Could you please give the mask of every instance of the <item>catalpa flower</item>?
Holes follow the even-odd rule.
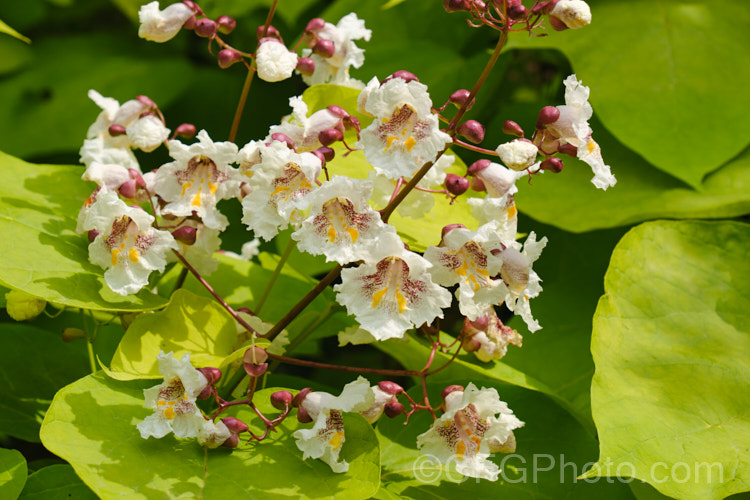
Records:
[[[275,125],[270,128],[268,140],[272,134],[281,133],[290,138],[294,144],[297,152],[312,151],[322,146],[318,138],[320,133],[324,130],[337,127],[341,121],[341,117],[334,114],[326,108],[318,111],[308,117],[308,107],[301,97],[290,97],[289,103],[293,110],[292,114],[282,121],[281,125]]]
[[[121,295],[135,293],[147,285],[150,273],[155,270],[163,271],[166,265],[166,253],[171,249],[179,249],[178,245],[169,232],[151,228],[154,218],[140,208],[128,206],[112,191],[97,194],[96,200],[89,208],[81,225],[83,231],[94,229],[99,233],[89,247],[89,257],[91,262],[106,269],[103,277],[112,290]]]
[[[313,32],[319,39],[333,41],[335,50],[331,57],[325,57],[312,53],[312,49],[304,49],[302,53],[303,57],[310,57],[316,65],[313,74],[309,76],[303,75],[303,81],[310,86],[324,83],[363,89],[364,85],[360,80],[349,77],[349,67],[360,68],[364,62],[364,51],[353,42],[362,39],[369,42],[371,35],[371,30],[365,28],[365,22],[359,19],[355,13],[350,13],[339,20],[338,24],[325,23],[324,27]]]
[[[423,256],[432,264],[431,275],[433,280],[444,287],[459,284],[456,294],[459,301],[460,313],[473,320],[480,316],[487,307],[502,302],[509,291],[501,280],[491,279],[501,271],[502,259],[491,251],[505,248],[497,234],[498,222],[482,225],[475,233],[464,227],[446,227],[440,246],[430,246]]]
[[[594,112],[588,101],[590,91],[588,87],[582,85],[582,81],[578,81],[575,74],[567,77],[563,82],[566,88],[565,95],[566,104],[556,107],[560,113],[559,118],[554,122],[546,125],[547,131],[557,138],[564,144],[571,144],[577,148],[577,157],[591,167],[594,173],[593,184],[597,187],[604,190],[616,184],[616,179],[611,173],[610,167],[604,163],[599,145],[592,138],[592,131],[588,122]]]
[[[385,175],[390,178],[409,177],[424,163],[435,160],[438,152],[444,149],[452,140],[450,136],[440,130],[437,116],[431,112],[432,103],[426,86],[416,81],[407,82],[401,78],[393,78],[381,84],[374,77],[362,92],[359,99],[359,103],[364,112],[376,118],[368,127],[361,132],[361,139],[356,145],[364,151],[366,159],[374,166],[377,173]]]
[[[387,244],[385,240],[391,240],[391,245],[400,245],[400,240],[392,226],[383,223],[378,212],[374,211],[367,203],[373,186],[369,181],[351,179],[343,176],[335,176],[332,180],[325,183],[305,199],[305,203],[310,205],[310,212],[307,218],[301,222],[299,229],[292,234],[292,238],[297,241],[299,250],[316,255],[325,255],[327,261],[335,261],[341,264],[369,259],[373,246]]]
[[[471,207],[473,217],[477,219],[480,224],[497,223],[497,235],[500,241],[514,241],[516,237],[517,231],[518,212],[515,204],[514,195],[510,193],[505,193],[507,194],[499,198],[493,197],[488,195],[484,198],[468,198],[467,202]]]
[[[328,464],[335,473],[342,473],[348,471],[350,465],[345,461],[339,461],[340,452],[345,439],[343,413],[365,411],[373,405],[374,397],[371,391],[369,382],[361,376],[356,380],[344,386],[341,395],[337,397],[325,392],[309,392],[300,404],[314,422],[314,426],[310,429],[299,429],[294,434],[297,446],[303,453],[303,459],[312,458],[319,458]]]
[[[488,459],[491,454],[508,448],[506,444],[514,440],[512,431],[524,425],[501,399],[494,388],[477,389],[471,382],[464,391],[453,391],[445,397],[445,412],[432,426],[429,430],[417,437],[417,445],[422,453],[437,459],[442,464],[456,463],[456,471],[466,476],[496,481],[500,472],[499,467]]]
[[[337,294],[337,301],[346,307],[349,314],[354,315],[361,326],[379,340],[384,340],[395,337],[401,338],[407,330],[431,322],[437,317],[443,317],[442,309],[448,307],[451,302],[450,293],[433,282],[428,270],[432,265],[421,256],[404,249],[402,243],[394,244],[388,242],[377,247],[368,261],[356,267],[343,269],[341,273],[342,283],[333,287]]]
[[[160,11],[158,1],[154,1],[140,7],[138,14],[140,24],[138,33],[139,37],[151,41],[162,43],[172,39],[179,31],[185,22],[193,16],[195,12],[182,2],[172,4]]]
[[[216,206],[219,200],[235,197],[239,194],[239,177],[237,171],[229,165],[237,160],[237,145],[230,142],[213,142],[205,131],[201,130],[198,134],[199,143],[187,146],[176,140],[168,141],[170,155],[175,161],[164,165],[158,169],[154,181],[154,191],[167,202],[162,211],[168,214],[186,217],[196,213],[206,227],[222,230],[229,224],[227,218],[219,212]]]
[[[204,375],[197,370],[191,365],[189,352],[185,354],[181,360],[174,359],[172,351],[166,354],[162,351],[157,357],[160,372],[164,377],[163,383],[144,390],[145,406],[155,412],[136,425],[142,438],[146,439],[150,437],[161,438],[172,432],[179,438],[192,438],[197,437],[203,428],[205,420],[195,403],[197,397],[208,383]]]
[[[111,147],[103,137],[98,137],[85,140],[80,150],[80,161],[87,166],[81,179],[95,182],[105,191],[118,189],[121,185],[131,179],[130,170],[136,170],[140,174],[141,170],[137,160],[131,150],[126,148]]]
[[[500,273],[502,278],[508,287],[508,293],[504,301],[508,309],[521,316],[527,325],[529,331],[533,332],[542,328],[532,315],[529,300],[539,295],[542,289],[540,284],[541,280],[537,274],[532,268],[533,263],[538,259],[548,240],[545,236],[537,242],[535,232],[531,231],[528,236],[521,252],[516,248],[517,244],[508,247],[499,254],[503,261]]]
[[[259,237],[267,241],[274,237],[280,229],[286,228],[297,211],[306,208],[305,198],[314,188],[321,169],[320,159],[311,153],[295,153],[282,142],[274,141],[266,146],[253,145],[257,150],[260,162],[252,164],[249,171],[241,164],[240,171],[243,175],[252,174],[247,181],[252,191],[242,199],[243,213],[243,222]]]
[[[465,350],[473,352],[479,360],[486,362],[502,358],[507,352],[507,346],[511,344],[521,348],[522,342],[522,337],[516,330],[504,325],[497,315],[493,307],[488,307],[483,314],[474,320],[466,318],[462,332],[467,339],[464,343]]]
[[[159,118],[149,113],[150,107],[137,99],[130,100],[121,105],[113,98],[104,97],[95,90],[89,90],[88,95],[102,110],[95,121],[89,128],[87,132],[87,139],[99,138],[104,140],[104,145],[109,148],[138,148],[150,153],[167,139],[170,131]],[[112,135],[109,128],[113,125],[119,125],[125,130],[125,134]],[[84,156],[83,150],[80,155]]]
[[[205,446],[209,448],[216,448],[222,445],[226,440],[230,438],[232,434],[228,427],[221,421],[215,423],[210,420],[205,420],[202,427],[197,436],[198,442],[201,446]]]
[[[261,40],[256,53],[256,62],[258,77],[263,80],[269,82],[275,82],[284,80],[291,77],[297,65],[298,57],[294,52],[290,52],[283,43],[274,38],[267,37]]]
[[[218,262],[213,256],[215,252],[219,251],[221,244],[220,231],[217,229],[210,228],[199,222],[188,219],[180,227],[194,227],[196,237],[194,243],[189,244],[176,240],[179,246],[178,250],[189,263],[203,276],[209,276],[218,268]],[[171,251],[167,261],[172,262],[179,260]]]
[[[561,21],[567,28],[574,29],[578,29],[590,24],[592,19],[592,14],[589,6],[584,0],[561,0],[554,5],[549,15]]]

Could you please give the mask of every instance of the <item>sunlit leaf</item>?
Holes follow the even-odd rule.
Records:
[[[27,480],[27,465],[24,456],[17,450],[0,448],[0,497],[12,500],[17,498]]]
[[[42,468],[29,476],[25,487],[19,498],[23,500],[67,500],[71,499],[82,500],[96,500],[96,496],[81,480],[75,473],[72,467],[66,464],[59,464]]]

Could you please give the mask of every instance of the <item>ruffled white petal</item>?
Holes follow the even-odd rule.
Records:
[[[274,39],[267,39],[261,43],[256,52],[256,61],[258,77],[267,82],[275,82],[284,80],[291,77],[297,64],[297,55],[289,51],[284,44]]]
[[[194,13],[191,9],[181,2],[172,4],[160,11],[158,0],[142,6],[139,11],[139,20],[140,24],[138,33],[139,37],[151,41],[162,43],[168,41],[178,33],[182,26]]]

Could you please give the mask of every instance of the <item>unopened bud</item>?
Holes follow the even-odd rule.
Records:
[[[218,368],[212,367],[204,367],[202,368],[198,368],[197,370],[202,373],[209,383],[210,384],[214,384],[220,380],[222,373]]]
[[[127,134],[126,133],[126,129],[124,126],[117,124],[113,124],[109,126],[108,131],[110,135],[110,136],[115,137],[123,135]]]
[[[403,80],[407,83],[414,81],[419,82],[419,79],[412,73],[405,70],[400,70],[387,77],[381,82],[381,86],[387,82],[393,79],[399,78]]]
[[[322,167],[326,165],[326,159],[324,155],[321,151],[317,150],[312,150],[314,151],[309,152],[314,155],[319,159],[321,163],[321,167]]]
[[[449,98],[449,102],[453,103],[456,107],[460,108],[466,104],[470,95],[469,91],[465,89],[461,89],[454,92]],[[473,106],[476,100],[473,97],[471,101],[466,106],[466,110],[470,110]]]
[[[464,177],[454,174],[450,173],[446,175],[445,182],[446,189],[455,196],[461,195],[467,191],[470,185],[469,180]]]
[[[333,41],[325,39],[321,39],[314,45],[312,49],[313,53],[325,58],[328,58],[333,56],[335,52],[335,45]]]
[[[563,162],[560,158],[552,157],[542,162],[540,166],[540,170],[548,171],[554,173],[558,173],[562,171],[563,167]]]
[[[63,330],[62,337],[63,341],[68,342],[74,341],[74,340],[82,338],[86,338],[86,333],[84,330],[77,328],[67,328]]]
[[[308,412],[301,406],[299,406],[297,412],[297,420],[301,423],[307,423],[312,422],[312,419]]]
[[[512,19],[517,20],[525,17],[527,13],[526,7],[521,4],[513,5],[508,9],[508,16]]]
[[[477,144],[481,143],[483,141],[485,134],[485,128],[482,124],[475,120],[469,120],[459,125],[457,130],[459,134],[465,138],[470,142]]]
[[[226,426],[232,434],[239,434],[248,431],[248,427],[246,423],[234,417],[225,417],[220,420],[226,425]]]
[[[386,404],[384,408],[384,412],[388,418],[394,418],[398,416],[404,412],[404,405],[398,401],[391,401]]]
[[[228,448],[237,448],[240,442],[239,436],[236,434],[231,434],[229,438],[221,445]]]
[[[306,76],[310,76],[314,73],[315,67],[315,62],[310,58],[306,57],[298,58],[296,69],[299,73]]]
[[[294,142],[293,142],[291,138],[286,135],[282,133],[275,133],[271,135],[271,139],[274,141],[282,142],[286,144],[288,148],[294,150],[295,148]]]
[[[485,169],[489,167],[491,163],[491,161],[487,159],[480,159],[473,163],[468,167],[467,172],[470,175],[476,175],[480,171]]]
[[[378,387],[384,392],[388,394],[395,395],[400,394],[404,392],[403,388],[399,385],[391,381],[382,381],[378,383]]]
[[[324,28],[326,23],[322,18],[312,18],[308,23],[305,29],[305,32],[310,32],[317,31]]]
[[[343,139],[343,133],[337,129],[333,128],[329,128],[322,131],[318,134],[318,139],[320,143],[324,146],[329,146],[334,143]]]
[[[182,3],[195,12],[200,15],[204,15],[202,10],[196,3],[191,0],[183,0],[183,2]]]
[[[183,28],[187,30],[194,30],[197,20],[196,16],[194,15],[186,20],[182,27]]]
[[[475,9],[480,12],[484,11],[486,7],[486,3],[482,0],[472,0]]]
[[[273,26],[269,25],[264,35],[265,25],[260,25],[256,30],[256,38],[260,39],[268,37],[276,38],[280,38],[280,34],[278,30]]]
[[[444,9],[449,13],[461,11],[471,11],[471,3],[467,0],[444,0],[443,3]]]
[[[292,404],[295,407],[300,407],[301,403],[303,402],[305,398],[312,390],[311,388],[303,388],[303,389],[299,391],[297,395],[293,397]]]
[[[246,372],[253,377],[258,377],[264,374],[268,368],[268,364],[265,362],[268,356],[264,348],[256,346],[247,349],[244,354],[243,361],[243,365]]]
[[[443,390],[441,396],[443,400],[451,393],[457,391],[464,391],[464,387],[460,385],[450,385]]]
[[[444,238],[448,233],[454,229],[462,228],[466,229],[466,226],[460,223],[455,223],[444,226],[441,231],[441,238]]]
[[[242,60],[242,56],[237,52],[231,49],[223,49],[218,52],[217,56],[218,64],[220,68],[225,69]]]
[[[351,117],[350,116],[350,114],[343,108],[339,106],[335,105],[328,105],[327,110],[336,116],[343,118]]]
[[[560,110],[553,106],[545,106],[540,110],[537,121],[536,128],[542,128],[547,125],[555,122],[559,119],[560,115]]]
[[[200,37],[206,38],[210,38],[214,37],[217,31],[217,26],[216,22],[207,18],[203,18],[196,21],[196,24],[194,30],[196,34]]]
[[[287,391],[278,391],[271,394],[270,401],[274,408],[278,410],[283,411],[292,404],[294,398],[291,392]]]
[[[549,18],[549,22],[551,27],[556,31],[563,31],[568,29],[568,27],[563,21],[558,18],[554,16],[550,15]]]
[[[574,158],[578,158],[577,157],[578,148],[571,144],[566,144],[560,144],[558,147],[558,152]]]
[[[236,25],[236,20],[226,15],[221,15],[216,21],[218,25],[218,31],[223,34],[229,34],[235,29]]]
[[[130,179],[122,184],[118,189],[119,194],[125,198],[131,199],[135,198],[136,194],[136,182],[134,179]]]
[[[183,123],[177,127],[175,131],[177,135],[183,138],[189,139],[194,137],[196,133],[196,129],[195,125],[188,123]]]
[[[201,400],[205,400],[210,398],[213,394],[214,388],[209,384],[204,387],[201,392],[197,397],[197,399]]]
[[[531,11],[533,15],[537,15],[541,13],[546,14],[550,11],[554,4],[554,1],[542,1],[534,6]]]
[[[195,228],[190,226],[183,226],[178,228],[172,232],[172,236],[178,241],[187,245],[192,245],[195,243],[197,236],[197,232]]]
[[[480,178],[475,176],[471,178],[471,189],[478,192],[484,192],[486,191],[486,187],[484,183]]]
[[[320,152],[324,155],[325,160],[328,162],[332,161],[335,157],[335,150],[329,147],[325,146],[321,147],[316,150]]]
[[[481,343],[472,336],[467,335],[462,338],[462,348],[467,352],[473,352],[479,350],[481,347]]]
[[[88,240],[90,243],[94,241],[99,234],[100,233],[96,230],[92,229],[93,230],[89,230],[87,234]]]
[[[504,134],[520,137],[524,137],[524,132],[520,125],[513,121],[508,120],[503,123],[502,130]]]

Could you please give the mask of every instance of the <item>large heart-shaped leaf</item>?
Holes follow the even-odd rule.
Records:
[[[29,476],[23,491],[18,499],[25,500],[96,500],[96,496],[81,480],[75,473],[72,467],[67,464],[58,464],[42,468]]]
[[[27,465],[24,456],[17,450],[0,448],[0,496],[11,500],[17,498],[27,480]]]
[[[592,410],[601,441],[599,462],[590,475],[627,475],[647,481],[664,494],[678,498],[719,499],[750,488],[750,371],[746,354],[750,351],[750,280],[750,263],[747,252],[750,241],[750,225],[731,222],[652,222],[634,228],[615,248],[605,280],[605,292],[595,314],[592,347],[596,370],[592,386]]]

